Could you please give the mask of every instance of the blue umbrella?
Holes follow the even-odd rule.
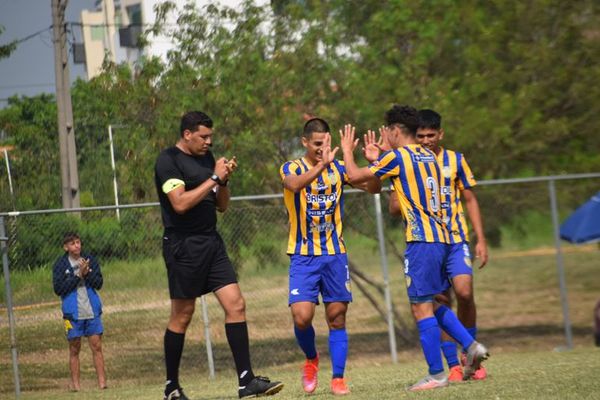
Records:
[[[563,239],[572,243],[583,243],[596,241],[600,241],[600,191],[589,200],[577,209],[560,227],[560,237]]]

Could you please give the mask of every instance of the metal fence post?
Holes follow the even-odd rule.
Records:
[[[7,244],[8,238],[6,235],[5,223],[4,217],[0,217],[0,246],[2,253],[3,270],[5,283],[6,305],[8,314],[10,337],[10,344],[14,376],[15,390],[16,399],[20,397],[20,382],[19,375],[15,329],[15,320],[13,310],[11,285],[10,284],[10,276],[8,254],[8,248]]]
[[[557,266],[562,307],[565,333],[566,337],[566,349],[572,349],[573,345],[572,340],[572,333],[571,324],[569,316],[569,310],[567,292],[565,280],[564,266],[561,248],[561,244],[559,232],[558,210],[556,196],[555,184],[554,180],[548,180],[551,210],[555,243]]]
[[[205,337],[208,362],[209,372],[209,376],[210,380],[215,378],[215,371],[213,354],[212,345],[210,334],[210,324],[207,304],[204,296],[202,296],[201,301],[203,320]]]
[[[379,246],[381,265],[384,281],[384,289],[387,314],[387,319],[389,340],[391,357],[394,364],[398,363],[397,356],[397,349],[394,325],[394,321],[390,289],[388,265],[385,243],[385,237],[383,227],[383,221],[381,204],[380,199],[380,194],[375,194],[373,197],[375,205],[375,214],[377,225],[377,234]]]
[[[120,214],[118,194],[118,189],[116,171],[115,163],[114,150],[112,130],[112,125],[109,124],[108,127],[109,141],[111,160],[111,166],[113,174],[113,185],[114,195],[116,210],[116,215],[119,222],[120,220]]]

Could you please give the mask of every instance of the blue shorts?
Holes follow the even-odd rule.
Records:
[[[103,327],[100,315],[92,319],[72,320],[64,319],[65,330],[67,338],[67,340],[71,340],[79,338],[85,336],[99,335],[103,334]]]
[[[347,256],[346,254],[337,254],[335,255],[309,256],[297,255],[291,255],[290,259],[289,280],[289,305],[294,303],[306,301],[319,304],[319,294],[320,292],[324,303],[337,302],[352,302],[351,284]]]
[[[445,266],[448,281],[459,275],[473,275],[471,256],[468,243],[463,242],[461,243],[451,244],[449,254]]]
[[[408,296],[411,303],[420,303],[433,301],[433,297],[437,294],[441,293],[448,288],[444,266],[446,261],[449,249],[449,245],[442,243],[414,242],[408,242],[405,253],[405,263],[404,270]]]

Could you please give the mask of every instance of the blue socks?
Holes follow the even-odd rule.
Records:
[[[469,333],[449,307],[442,305],[433,313],[440,327],[463,347],[463,349],[467,349],[474,341],[473,337]]]
[[[348,352],[348,336],[345,328],[340,329],[329,330],[329,349],[332,365],[332,378],[342,378],[344,375],[345,366]]]
[[[449,368],[459,365],[459,361],[457,355],[457,346],[455,342],[451,341],[442,341],[441,346],[442,352],[447,362]]]
[[[315,341],[315,331],[312,325],[304,330],[299,329],[298,327],[294,326],[294,331],[296,338],[297,343],[305,354],[307,359],[313,359],[317,357],[317,353]]]
[[[440,346],[441,334],[437,320],[433,317],[429,317],[416,322],[422,347],[423,352],[429,368],[429,374],[434,375],[444,371],[442,358],[440,350]]]

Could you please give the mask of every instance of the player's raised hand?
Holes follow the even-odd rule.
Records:
[[[340,132],[342,153],[348,153],[348,152],[352,153],[358,144],[359,139],[355,139],[355,127],[349,124],[345,124],[343,132],[341,129]]]
[[[363,135],[363,144],[364,142],[363,152],[365,159],[370,162],[373,162],[377,160],[380,154],[383,140],[380,136],[379,140],[376,139],[376,134],[373,130],[368,130],[366,134]]]
[[[331,146],[331,136],[328,132],[325,137],[324,142],[322,149],[322,161],[324,165],[327,165],[331,163],[335,158],[336,153],[339,149],[339,147],[335,147],[332,151]]]
[[[390,132],[388,128],[385,126],[381,126],[379,129],[380,137],[379,141],[380,145],[380,149],[383,151],[387,151],[392,150],[393,147],[390,142],[390,138],[389,136]]]
[[[478,241],[475,247],[475,258],[479,260],[480,264],[478,268],[481,269],[487,264],[488,260],[488,251],[486,243]]]

